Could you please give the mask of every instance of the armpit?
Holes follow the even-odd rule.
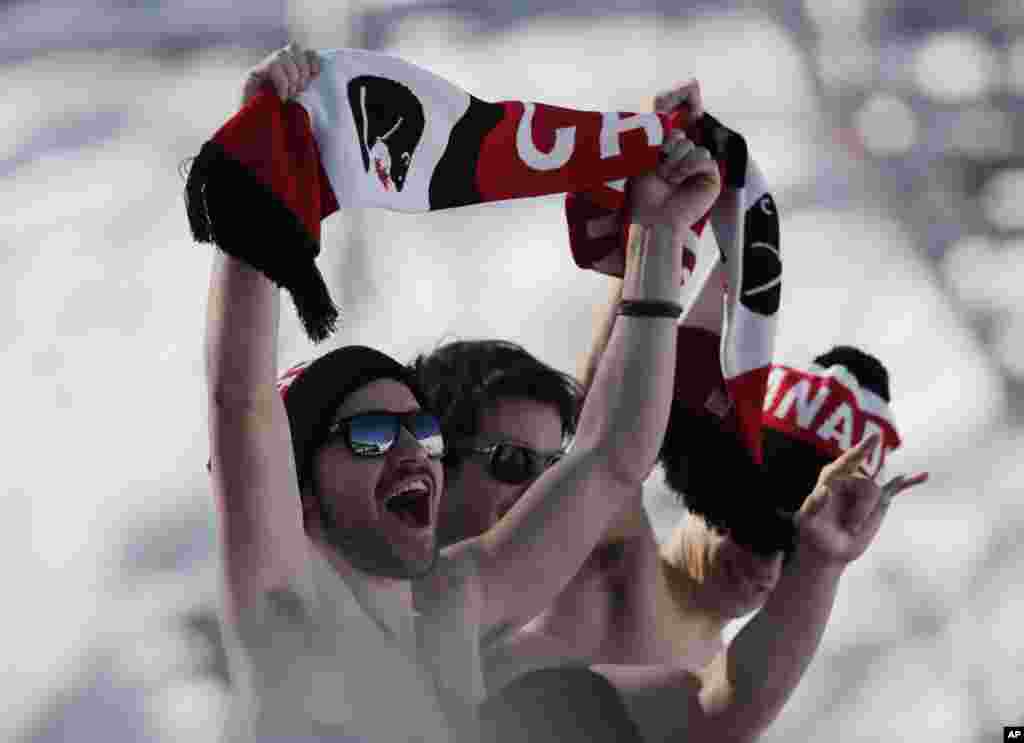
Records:
[[[310,622],[312,618],[308,602],[300,596],[298,592],[291,588],[278,588],[266,592],[263,597],[266,612],[277,620],[289,624],[301,624]]]
[[[294,654],[313,649],[315,625],[311,600],[292,587],[282,587],[266,591],[248,605],[239,611],[235,623],[234,629],[246,653],[254,659],[262,659],[269,655],[286,658],[286,653]]]

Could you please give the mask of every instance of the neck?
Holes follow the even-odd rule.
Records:
[[[732,618],[722,612],[705,583],[705,556],[700,552],[698,540],[685,540],[685,532],[681,527],[661,552],[661,566],[668,605],[659,612],[669,626],[669,631],[678,654],[684,654],[687,666],[702,668],[724,647],[722,632]]]
[[[405,609],[414,614],[412,583],[409,579],[395,578],[370,574],[353,566],[332,547],[317,540],[314,544],[320,553],[349,587],[360,602],[367,602],[372,606],[364,608],[374,613],[387,607],[396,606]]]

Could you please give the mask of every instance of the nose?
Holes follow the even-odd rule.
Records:
[[[429,458],[425,448],[404,426],[400,426],[398,436],[392,448],[392,452],[402,461],[409,460],[425,461]]]

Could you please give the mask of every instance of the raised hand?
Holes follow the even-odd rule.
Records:
[[[691,80],[667,92],[657,95],[654,100],[654,111],[667,114],[677,111],[684,113],[682,121],[684,130],[691,130],[696,123],[704,115],[704,108],[699,83],[695,80]]]
[[[272,84],[276,92],[283,102],[294,97],[306,89],[308,85],[320,72],[319,59],[315,51],[303,49],[298,43],[292,42],[285,47],[272,53],[249,72],[244,83],[242,98],[243,104],[251,98],[267,83]]]
[[[710,209],[721,190],[721,181],[718,168],[707,149],[697,146],[680,130],[673,130],[667,136],[662,145],[660,162],[654,172],[634,178],[629,186],[633,222],[646,226],[663,225],[679,232],[686,230]],[[703,112],[698,83],[692,81],[655,99],[655,109],[664,112],[682,108],[687,112],[686,123],[694,123]]]
[[[919,473],[912,476],[897,476],[881,487],[863,473],[862,465],[879,441],[878,434],[864,439],[857,445],[823,468],[814,491],[808,496],[795,518],[798,537],[798,549],[829,562],[848,563],[858,558],[866,549],[877,533],[892,499],[897,495],[927,480],[928,473]]]

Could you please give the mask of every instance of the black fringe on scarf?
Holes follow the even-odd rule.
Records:
[[[316,342],[324,341],[335,329],[339,311],[331,299],[323,277],[315,263],[320,247],[308,234],[297,217],[265,186],[214,142],[208,141],[191,164],[185,189],[187,215],[194,239],[203,243],[212,243],[229,255],[243,261],[261,272],[277,285],[287,290],[291,295],[301,322],[309,338]]]

